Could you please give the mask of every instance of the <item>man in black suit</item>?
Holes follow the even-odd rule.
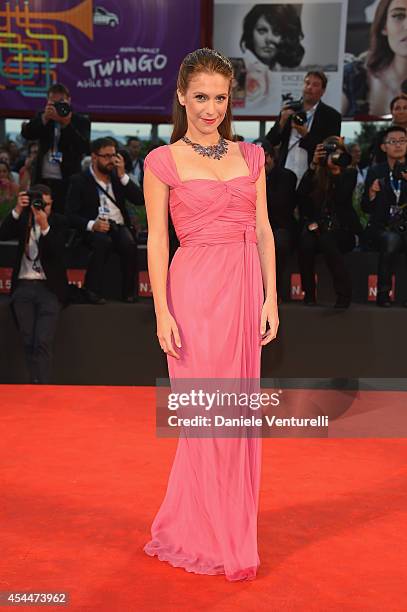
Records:
[[[289,255],[293,251],[298,233],[298,228],[294,213],[296,206],[296,176],[292,171],[281,167],[276,164],[276,152],[267,140],[262,140],[261,145],[265,152],[266,189],[268,214],[274,237],[276,255],[277,289],[278,299],[281,304],[283,297],[283,276]]]
[[[370,214],[369,231],[379,251],[377,305],[381,307],[391,307],[389,295],[392,285],[391,281],[392,271],[395,255],[402,250],[407,254],[407,216],[404,212],[407,208],[407,172],[397,173],[397,165],[406,168],[407,144],[407,130],[401,126],[392,126],[385,130],[381,147],[386,156],[386,162],[374,165],[368,171],[362,203],[362,209]],[[407,301],[402,305],[407,306]]]
[[[51,188],[54,202],[54,210],[58,212],[64,212],[65,200],[70,176],[81,171],[81,160],[83,156],[89,153],[90,131],[90,123],[88,117],[72,112],[70,95],[68,89],[60,83],[54,83],[49,89],[45,109],[28,122],[23,124],[21,134],[27,140],[39,140],[39,150],[32,178],[33,182],[46,184]]]
[[[103,304],[107,301],[101,296],[104,270],[110,251],[114,248],[120,255],[122,271],[122,300],[130,304],[138,300],[135,292],[137,269],[137,245],[136,240],[130,228],[130,219],[125,205],[126,200],[137,205],[144,205],[144,200],[142,192],[125,172],[125,161],[122,155],[117,153],[116,142],[110,138],[101,138],[91,142],[91,165],[86,171],[72,177],[67,196],[66,211],[71,226],[81,231],[86,245],[90,248],[91,252],[85,279],[85,292],[90,303]]]
[[[327,77],[323,72],[311,71],[305,75],[302,100],[304,110],[303,123],[297,120],[298,113],[289,107],[289,102],[284,105],[275,124],[266,136],[272,146],[280,146],[279,164],[291,170],[296,174],[298,183],[311,164],[316,146],[330,136],[340,135],[341,127],[341,116],[339,112],[321,101],[327,86]]]
[[[64,262],[65,234],[67,226],[63,216],[52,213],[52,200],[51,191],[48,186],[39,184],[32,187],[30,193],[36,194],[34,199],[25,192],[20,193],[15,207],[4,220],[0,227],[0,240],[18,240],[18,252],[12,275],[11,302],[22,338],[31,383],[49,384],[50,380],[53,344],[58,318],[62,305],[67,301],[68,285],[66,270]]]

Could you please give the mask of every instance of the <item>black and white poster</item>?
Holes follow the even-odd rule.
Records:
[[[296,100],[300,97],[306,72],[310,70],[323,70],[329,79],[324,101],[340,110],[342,102],[342,82],[346,28],[347,0],[326,0],[322,2],[304,0],[300,2],[271,2],[255,3],[239,0],[216,0],[214,15],[214,47],[229,57],[234,64],[235,78],[233,90],[233,108],[235,116],[274,116],[278,114],[285,96],[289,94]]]

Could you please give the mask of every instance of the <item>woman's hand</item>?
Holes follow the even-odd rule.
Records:
[[[177,325],[172,315],[168,312],[157,316],[157,335],[161,348],[165,353],[178,359],[180,359],[180,355],[175,352],[172,341],[172,336],[174,337],[175,343],[178,348],[181,348],[181,341]]]
[[[317,167],[326,156],[326,153],[324,149],[324,145],[321,143],[316,146],[312,162]]]
[[[23,212],[24,208],[28,207],[30,204],[30,200],[28,195],[26,191],[23,191],[18,194],[17,202],[15,208],[17,214],[19,215]]]
[[[33,206],[31,206],[31,208],[35,221],[39,226],[42,232],[43,231],[47,229],[49,225],[48,221],[48,217],[46,213],[43,209],[39,209]]]
[[[375,179],[375,181],[374,181],[369,189],[369,197],[370,201],[372,201],[376,198],[377,192],[378,194],[381,190],[379,179]]]
[[[277,303],[274,299],[266,298],[262,308],[261,317],[261,325],[260,332],[262,337],[261,346],[263,346],[267,344],[276,338],[277,332],[279,325],[279,321]],[[269,324],[269,328],[266,332],[266,325],[267,321]]]

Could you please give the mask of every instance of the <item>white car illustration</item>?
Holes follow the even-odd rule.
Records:
[[[116,27],[119,23],[119,17],[115,14],[108,11],[104,8],[100,6],[96,6],[94,9],[93,20],[94,25],[106,25],[112,27]]]

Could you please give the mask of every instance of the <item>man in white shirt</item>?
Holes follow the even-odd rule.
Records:
[[[326,89],[328,81],[326,75],[319,71],[310,71],[305,75],[302,99],[302,113],[290,108],[290,102],[284,105],[276,122],[266,136],[272,146],[279,146],[279,165],[293,171],[297,175],[297,186],[312,160],[316,146],[330,136],[340,135],[341,127],[341,116],[339,112],[321,101]],[[299,113],[301,121],[297,119]]]
[[[49,384],[51,380],[52,350],[59,314],[63,304],[67,302],[68,292],[68,283],[64,259],[65,237],[67,225],[63,216],[52,213],[52,203],[51,191],[48,186],[39,184],[32,187],[31,191],[20,193],[15,207],[4,220],[0,227],[0,240],[19,240],[16,261],[13,269],[11,293],[11,304],[22,338],[29,375],[29,383],[34,384]]]
[[[90,248],[91,252],[85,279],[85,290],[88,301],[94,304],[103,304],[107,301],[102,297],[103,281],[105,266],[111,250],[116,250],[120,256],[122,272],[122,298],[125,303],[137,302],[137,244],[135,236],[132,232],[129,215],[126,206],[126,201],[143,206],[144,200],[142,192],[126,173],[124,159],[117,151],[116,141],[110,138],[101,138],[91,142],[91,163],[89,168],[80,174],[74,175],[71,179],[66,202],[66,211],[71,226],[81,231],[86,245]]]

